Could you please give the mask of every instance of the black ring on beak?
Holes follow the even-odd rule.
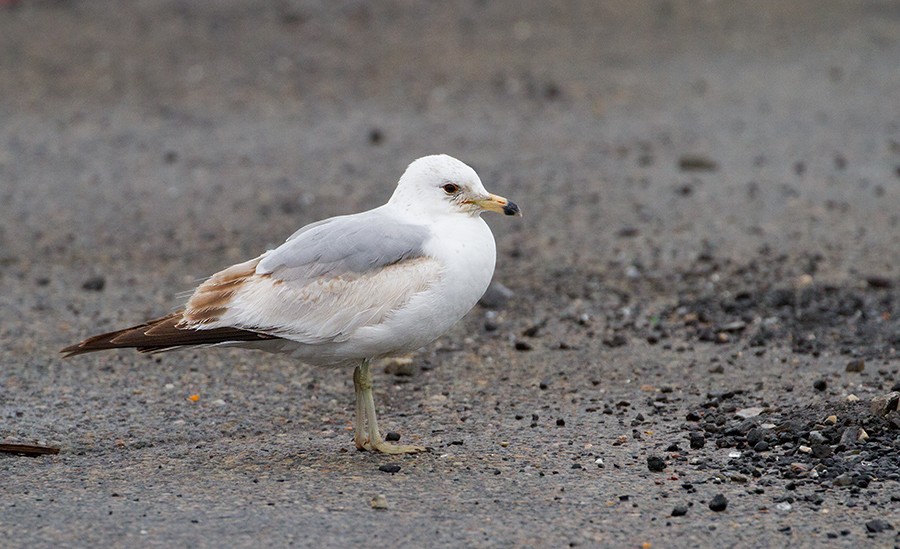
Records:
[[[515,215],[522,215],[519,208],[513,201],[508,201],[506,205],[503,208],[503,213],[508,216]]]

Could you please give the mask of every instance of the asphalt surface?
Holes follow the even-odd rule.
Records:
[[[900,8],[893,2],[616,2],[312,3],[19,1],[0,5],[0,442],[59,446],[60,454],[33,458],[0,453],[0,547],[308,546],[651,547],[897,546],[900,541],[900,419],[890,392],[900,390],[900,110]],[[283,358],[243,351],[191,351],[152,357],[117,351],[62,361],[57,350],[96,332],[133,324],[174,309],[200,278],[275,245],[305,223],[382,204],[410,160],[438,151],[474,165],[488,189],[518,202],[523,219],[488,218],[499,244],[496,277],[514,296],[476,308],[446,336],[413,356],[411,365],[378,367],[374,385],[382,428],[433,450],[425,455],[386,458],[352,448],[352,372],[309,368]]]

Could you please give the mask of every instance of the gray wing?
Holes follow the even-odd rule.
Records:
[[[252,261],[229,268],[214,276],[195,291],[185,311],[183,326],[203,329],[234,327],[269,334],[309,344],[346,341],[358,328],[380,324],[395,311],[406,305],[413,296],[428,289],[441,277],[442,266],[436,259],[426,256],[423,249],[430,233],[426,227],[404,224],[374,210],[361,214],[334,218],[304,227],[279,247]]]
[[[257,274],[270,274],[284,280],[312,279],[322,276],[338,276],[349,273],[362,273],[425,255],[422,247],[429,236],[429,230],[424,226],[399,223],[376,210],[360,214],[331,218],[305,227],[296,232],[281,246],[264,254],[256,269]]]

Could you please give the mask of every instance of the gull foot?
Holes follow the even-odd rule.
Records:
[[[413,445],[406,445],[392,444],[382,441],[380,441],[373,445],[368,445],[370,450],[386,454],[396,455],[397,454],[410,454],[426,452],[427,450],[425,447]]]

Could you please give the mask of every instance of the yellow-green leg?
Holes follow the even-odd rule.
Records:
[[[365,420],[365,399],[362,388],[361,379],[361,367],[357,366],[354,371],[353,376],[356,400],[355,413],[355,426],[354,441],[357,449],[362,450],[367,449],[367,445],[368,441]]]
[[[356,397],[356,408],[354,441],[358,449],[366,449],[388,454],[416,453],[425,451],[424,447],[409,445],[396,445],[385,442],[382,438],[378,427],[369,365],[369,361],[365,359],[354,371],[354,385]]]

